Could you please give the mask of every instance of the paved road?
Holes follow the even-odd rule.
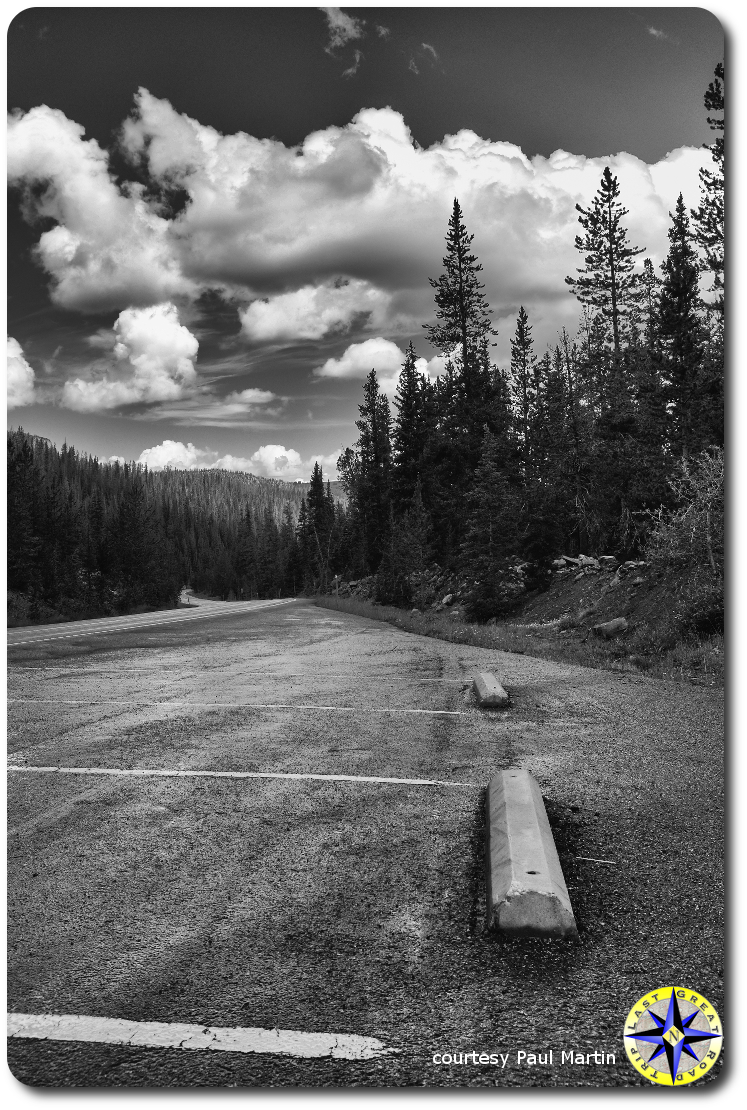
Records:
[[[9,1009],[15,1014],[92,1016],[94,1040],[122,1028],[140,1030],[138,1044],[93,1043],[75,1022],[71,1040],[14,1038],[8,1043],[10,1068],[27,1084],[84,1086],[409,1085],[445,1086],[646,1085],[625,1059],[620,1030],[632,1002],[656,986],[683,982],[722,1007],[722,705],[717,691],[622,676],[408,635],[387,625],[294,602],[200,619],[22,644],[15,629],[9,658],[9,846]],[[513,764],[529,768],[543,789],[580,930],[578,943],[506,940],[483,931],[484,785],[493,770]],[[476,708],[466,686],[475,668],[497,671],[513,695],[510,711],[487,716]],[[507,1054],[506,1064],[436,1064],[434,1053]],[[559,1064],[561,1051],[614,1054],[616,1062]],[[543,1054],[545,1062],[516,1061],[521,1052]]]

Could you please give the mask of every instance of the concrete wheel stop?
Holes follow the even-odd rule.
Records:
[[[487,842],[486,863],[488,927],[515,936],[558,938],[576,938],[578,931],[539,785],[526,770],[510,768],[493,775],[488,785],[487,804]]]
[[[489,672],[480,672],[473,678],[473,686],[480,708],[505,708],[509,702],[508,694],[497,678]]]

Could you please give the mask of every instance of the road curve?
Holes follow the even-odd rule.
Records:
[[[21,646],[44,641],[72,639],[87,636],[121,632],[223,616],[234,616],[290,603],[291,598],[258,601],[236,602],[206,601],[202,599],[185,609],[163,610],[147,613],[52,624],[27,626],[7,630],[7,647]]]

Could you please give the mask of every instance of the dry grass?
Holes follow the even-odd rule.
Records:
[[[405,631],[462,644],[534,656],[554,661],[625,673],[644,673],[654,678],[687,682],[695,685],[722,686],[724,679],[724,638],[720,634],[679,642],[668,650],[652,651],[635,633],[608,642],[589,635],[589,630],[565,619],[531,623],[505,622],[489,625],[464,623],[447,613],[412,613],[397,608],[351,598],[339,598],[324,595],[313,599],[321,607],[354,614],[389,623]]]

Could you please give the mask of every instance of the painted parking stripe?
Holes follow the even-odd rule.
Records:
[[[194,1024],[116,1019],[84,1015],[39,1015],[10,1013],[8,1017],[8,1037],[12,1039],[30,1038],[43,1040],[125,1045],[141,1047],[270,1054],[309,1058],[316,1057],[355,1060],[372,1059],[398,1050],[388,1048],[376,1038],[346,1033],[310,1033],[294,1030],[247,1027],[214,1027]]]
[[[24,640],[11,639],[13,633],[9,632],[8,647],[19,646],[56,640],[82,637],[167,625],[217,616],[236,615],[255,612],[271,607],[288,604],[294,599],[274,601],[259,605],[242,606],[228,610],[220,609],[212,609],[183,616],[162,616],[130,623],[112,624],[92,630],[80,630],[37,636]]]
[[[182,706],[193,706],[197,708],[220,708],[224,707],[269,709],[323,711],[359,713],[364,712],[374,713],[395,714],[449,715],[468,715],[460,711],[434,710],[406,708],[358,707],[281,703],[224,702],[200,702],[183,699],[172,699],[155,702],[142,702],[137,704],[131,699],[96,698],[95,704],[124,704],[134,708],[141,708],[154,705],[164,708]],[[15,702],[63,705],[91,705],[91,699],[17,699],[9,698],[9,704]]]
[[[311,773],[299,773],[165,769],[78,767],[24,765],[9,765],[6,771],[17,773],[49,773],[79,775],[94,775],[136,777],[175,777],[253,779],[310,780],[378,783],[419,786],[438,786],[458,788],[474,788],[484,785],[479,783],[372,776],[334,775]]]

